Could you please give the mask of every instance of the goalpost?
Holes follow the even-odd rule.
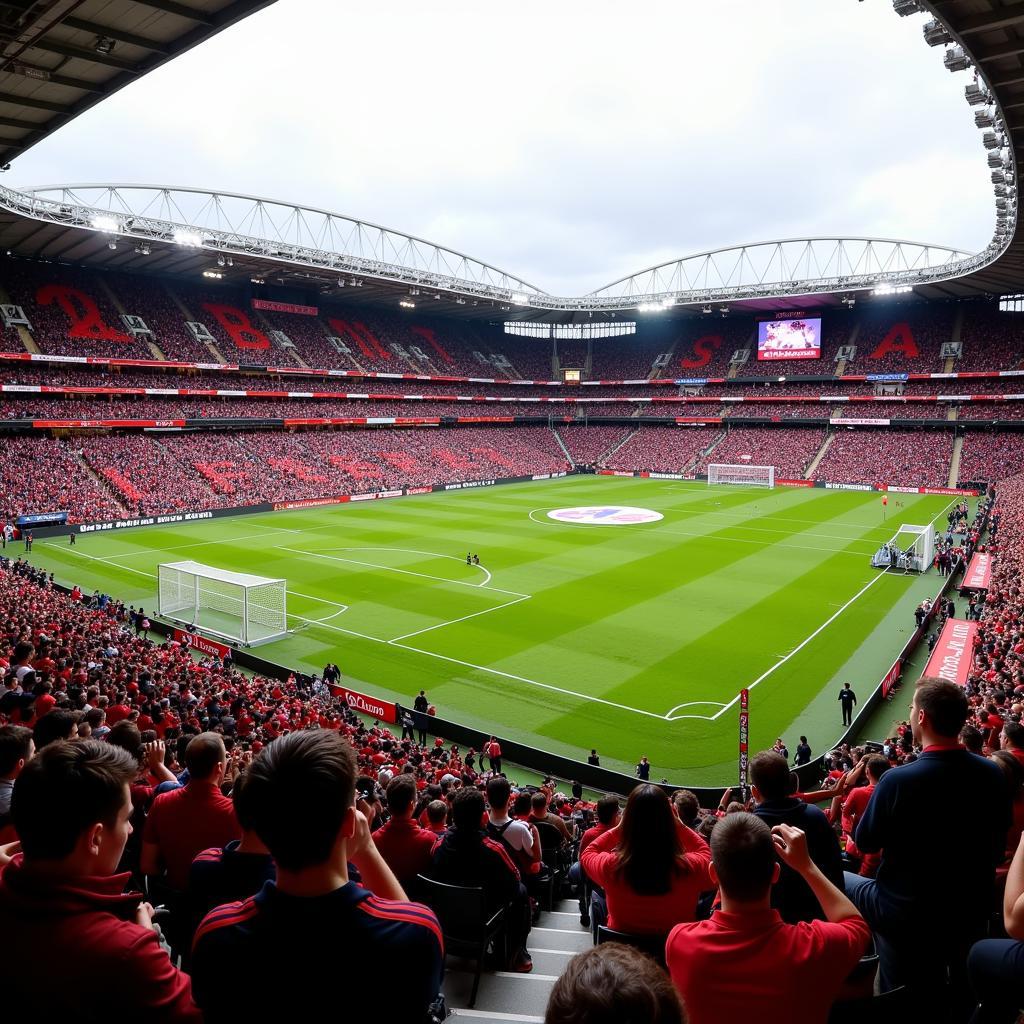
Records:
[[[161,616],[194,629],[200,629],[239,644],[250,646],[278,639],[287,634],[286,581],[224,570],[192,561],[158,565],[158,611]]]
[[[708,464],[707,469],[707,481],[709,486],[723,484],[753,487],[774,488],[775,467],[743,464],[736,465],[724,464]]]
[[[902,524],[894,536],[872,556],[872,565],[877,568],[901,570],[906,573],[913,572],[922,573],[928,570],[933,563],[935,547],[935,529],[933,524],[921,525]]]

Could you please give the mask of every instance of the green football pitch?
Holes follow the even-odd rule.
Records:
[[[792,750],[800,732],[822,753],[842,731],[837,691],[848,679],[863,700],[891,664],[913,627],[913,607],[939,588],[937,577],[880,573],[870,567],[870,554],[903,523],[945,525],[946,496],[891,495],[884,511],[878,494],[808,489],[755,490],[668,481],[578,476],[563,479],[79,536],[73,549],[66,538],[37,541],[31,559],[65,581],[155,610],[157,565],[190,559],[219,568],[287,579],[290,636],[256,649],[263,658],[311,672],[334,660],[351,687],[407,703],[423,687],[442,716],[577,758],[597,747],[604,765],[627,771],[646,753],[655,777],[696,785],[730,783],[736,778],[739,690],[750,687],[751,749],[765,748],[782,735]],[[656,521],[587,524],[550,518],[550,511],[584,506],[641,508],[661,515]],[[466,551],[480,554],[480,566],[466,565]]]

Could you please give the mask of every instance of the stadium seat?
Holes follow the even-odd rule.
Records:
[[[622,932],[600,925],[597,929],[597,945],[609,942],[616,942],[631,946],[649,955],[661,966],[665,966],[665,947],[667,939],[667,935],[648,935]]]
[[[866,1021],[872,1021],[885,1019],[894,1020],[911,1010],[913,1004],[910,992],[904,985],[884,993],[861,998],[840,1001],[833,1005],[827,1024],[862,1024]]]
[[[491,942],[502,941],[501,963],[507,960],[505,921],[506,908],[502,907],[489,916],[484,901],[483,888],[456,886],[442,883],[420,875],[418,879],[423,900],[435,912],[442,927],[446,955],[450,953],[475,961],[475,974],[468,1005],[470,1009],[474,1006],[486,955]]]

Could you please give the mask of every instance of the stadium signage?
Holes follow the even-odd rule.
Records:
[[[874,491],[875,487],[871,484],[857,483],[840,483],[827,482],[823,485],[827,489],[850,491]]]
[[[444,485],[444,490],[447,491],[494,485],[498,481],[494,480],[482,480],[480,481],[471,481],[447,484]]]
[[[869,381],[895,381],[899,382],[908,380],[910,374],[902,373],[894,373],[890,374],[869,374],[864,378]]]
[[[173,631],[173,638],[175,642],[207,654],[215,655],[222,660],[230,654],[230,647],[195,633],[190,633],[175,627]]]
[[[898,658],[881,682],[881,694],[884,699],[888,698],[902,674],[902,661]]]
[[[980,551],[975,553],[970,562],[960,588],[962,590],[987,590],[991,583],[992,569],[991,554],[986,551]]]
[[[378,699],[349,689],[340,685],[332,685],[330,689],[333,695],[345,701],[349,707],[354,711],[369,715],[376,719],[394,724],[397,720],[396,706],[394,703]]]
[[[212,510],[153,516],[88,524],[80,524],[77,528],[77,532],[84,533],[152,525],[156,525],[217,518],[225,515],[236,514],[238,509],[220,509],[215,511]],[[265,510],[268,506],[263,505],[254,507],[259,510]]]
[[[925,669],[924,675],[940,678],[964,686],[967,680],[972,662],[973,644],[979,627],[977,622],[954,619],[948,619],[934,648]]]
[[[433,492],[433,488],[429,486],[420,486],[418,487],[407,488],[405,493],[408,495],[413,495],[429,493]]]
[[[642,473],[641,476],[651,479],[674,480],[684,480],[688,478],[682,474],[650,472],[651,473]]]
[[[857,426],[890,426],[890,420],[878,418],[840,418],[834,417],[829,420],[830,425]]]
[[[251,299],[251,305],[253,309],[265,310],[277,312],[316,316],[319,312],[318,307],[305,305],[300,305],[289,303],[260,299]]]
[[[69,514],[65,511],[54,511],[50,512],[21,515],[16,518],[15,523],[18,526],[51,525],[55,524],[59,525],[63,525],[67,522]]]

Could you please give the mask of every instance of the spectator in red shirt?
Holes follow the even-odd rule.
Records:
[[[891,767],[889,761],[881,754],[873,754],[862,758],[849,777],[847,787],[854,785],[865,776],[868,785],[852,788],[842,801],[841,820],[843,830],[847,837],[846,854],[860,862],[859,876],[874,877],[880,861],[880,854],[876,853],[863,854],[857,849],[853,836],[880,778]]]
[[[633,789],[629,796],[620,824],[601,835],[589,845],[580,862],[588,878],[605,889],[608,912],[608,926],[617,931],[650,934],[666,934],[677,922],[694,920],[699,894],[713,887],[709,875],[710,851],[706,842],[677,818],[665,793],[658,786],[643,784]]]
[[[598,902],[598,918],[607,921],[607,908],[603,890],[594,887],[583,870],[578,859],[570,868],[569,883],[578,887],[579,897],[580,925],[590,927],[590,907],[592,899]],[[594,840],[616,826],[621,818],[618,797],[608,795],[599,800],[596,808],[597,824],[586,830],[581,837],[579,852],[580,858]]]
[[[162,794],[154,801],[145,825],[140,864],[140,871],[147,876],[159,876],[165,869],[167,884],[178,893],[185,891],[192,861],[199,852],[213,846],[223,846],[242,835],[231,800],[221,793],[227,758],[222,738],[216,733],[201,733],[189,742],[184,756],[190,779],[185,786]]]
[[[415,779],[409,774],[401,774],[392,779],[386,790],[386,802],[391,817],[389,821],[374,832],[372,838],[379,852],[407,892],[411,888],[416,889],[417,875],[427,871],[431,864],[433,848],[437,840],[436,833],[420,827],[413,817],[417,796]]]
[[[53,743],[26,764],[15,787],[12,814],[23,852],[4,867],[0,879],[0,934],[18,939],[4,944],[4,1016],[10,1020],[69,1020],[82,1016],[82,991],[102,991],[102,1013],[110,1019],[200,1023],[202,1019],[192,1000],[189,978],[173,966],[152,925],[152,909],[138,892],[123,892],[129,876],[114,874],[131,828],[129,784],[135,774],[135,762],[123,751],[96,741]]]
[[[427,806],[425,811],[427,819],[427,829],[436,837],[444,834],[447,829],[448,805],[444,800],[432,800]]]
[[[712,878],[720,887],[722,905],[709,920],[677,925],[666,943],[666,963],[688,1011],[690,1024],[716,1024],[757,1018],[758,1024],[826,1024],[830,1008],[847,976],[861,957],[871,932],[851,901],[827,879],[810,857],[805,836],[800,830],[784,824],[770,828],[761,818],[739,811],[719,820],[712,834]],[[780,876],[779,859],[808,883],[827,919],[786,924],[771,906],[771,888]]]

